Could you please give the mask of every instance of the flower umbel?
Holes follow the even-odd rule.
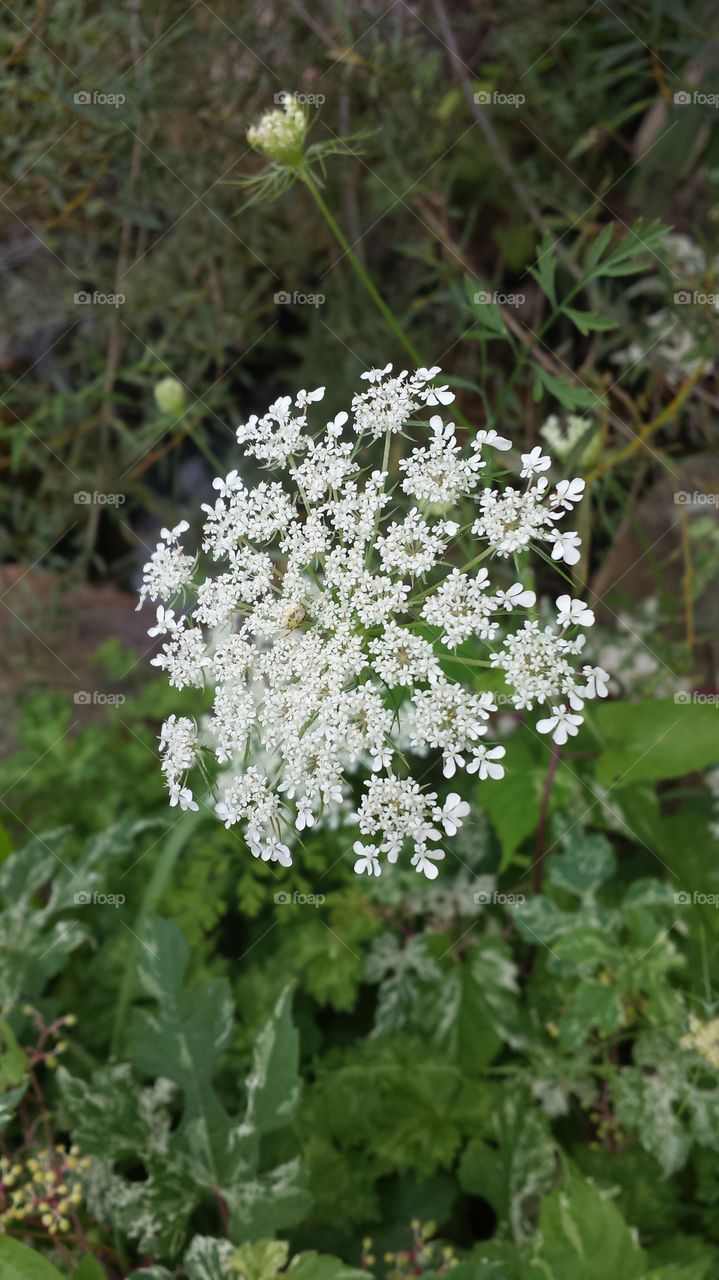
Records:
[[[282,106],[264,114],[256,125],[250,126],[247,131],[247,139],[251,146],[273,160],[287,164],[295,164],[301,161],[307,124],[307,117],[304,109],[290,93],[284,93]]]
[[[457,833],[470,809],[455,790],[443,800],[418,775],[411,758],[437,751],[447,780],[466,768],[484,786],[503,776],[504,748],[486,741],[499,677],[506,683],[506,699],[518,710],[547,709],[537,727],[561,744],[578,731],[584,699],[606,694],[606,672],[575,664],[594,614],[566,594],[557,599],[556,621],[546,626],[536,621],[534,592],[516,578],[511,555],[534,544],[573,564],[579,538],[556,528],[582,497],[582,480],[562,481],[553,489],[545,473],[550,462],[537,449],[522,458],[522,476],[514,487],[481,483],[490,452],[505,452],[509,442],[492,432],[480,432],[465,446],[452,422],[425,411],[452,403],[453,393],[435,383],[438,367],[394,374],[391,366],[361,375],[367,386],[317,434],[308,426],[325,388],[283,397],[238,429],[238,442],[274,476],[250,486],[237,469],[214,481],[215,501],[203,506],[202,559],[207,575],[181,545],[185,522],[164,534],[146,569],[141,595],[158,603],[154,634],[165,638],[157,659],[174,687],[208,687],[213,709],[199,727],[187,717],[169,716],[161,733],[162,766],[173,806],[196,808],[191,782],[199,764],[217,783],[216,815],[229,827],[240,823],[254,856],[288,865],[298,833],[327,823],[350,822],[356,872],[373,875],[407,851],[416,870],[433,879],[445,854],[440,841]],[[400,431],[412,444],[394,481],[387,466],[392,437]],[[454,650],[470,638],[486,656],[469,664]],[[477,540],[469,563],[458,564],[460,541],[472,532]],[[476,667],[492,668],[492,688],[482,689]],[[354,809],[352,793],[357,774],[364,775],[362,799]],[[495,558],[497,582],[479,561]],[[175,615],[178,599],[191,600],[187,614]],[[384,440],[382,463],[373,458]]]

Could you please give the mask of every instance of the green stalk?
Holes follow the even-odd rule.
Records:
[[[301,171],[300,175],[330,229],[348,258],[355,272],[367,291],[392,332],[418,367],[422,367],[424,362],[390,309],[387,305],[360,261],[353,251],[346,237],[323,198],[316,184],[305,166]]]

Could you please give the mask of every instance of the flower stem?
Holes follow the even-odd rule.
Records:
[[[313,179],[305,168],[300,175],[328,225],[350,262],[355,272],[367,291],[389,327],[417,366],[422,366],[423,362],[419,354],[379,292],[362,264],[353,251],[350,244],[326,203]]]

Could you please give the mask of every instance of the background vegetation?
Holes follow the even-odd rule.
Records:
[[[0,381],[1,621],[3,636],[0,876],[0,1275],[216,1280],[325,1280],[455,1274],[457,1280],[598,1279],[711,1280],[719,1275],[718,779],[716,345],[718,148],[715,7],[637,0],[624,4],[358,3],[23,0],[1,7],[2,129]],[[612,696],[561,753],[504,717],[509,770],[502,782],[475,785],[474,820],[433,885],[400,870],[367,887],[334,834],[316,835],[282,878],[211,818],[168,811],[155,756],[158,724],[183,699],[150,677],[145,623],[133,614],[138,571],[161,526],[185,516],[236,456],[234,427],[287,391],[327,383],[329,408],[345,402],[364,367],[407,361],[397,325],[426,363],[443,366],[473,427],[492,419],[520,447],[532,448],[548,418],[582,419],[559,466],[586,478],[585,554],[575,581],[598,615],[593,652],[612,675]],[[283,89],[321,98],[310,140],[352,139],[351,152],[328,157],[323,197],[359,261],[360,273],[300,183],[274,203],[250,203],[239,181],[264,169],[244,132]],[[397,323],[389,329],[363,287],[362,269],[378,283]],[[556,579],[541,566],[537,586],[549,595]]]

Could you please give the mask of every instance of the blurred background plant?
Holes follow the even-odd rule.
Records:
[[[0,858],[0,1262],[22,1276],[123,1277],[256,1280],[455,1275],[457,1280],[520,1280],[537,1275],[701,1280],[718,1276],[717,869],[719,466],[716,447],[717,199],[716,11],[710,5],[527,3],[321,3],[20,2],[2,6],[0,261],[5,301],[0,328],[0,619],[4,643]],[[612,672],[612,698],[559,756],[536,738],[510,741],[517,718],[500,716],[510,758],[506,778],[473,795],[476,817],[432,886],[405,872],[359,888],[333,834],[309,838],[290,880],[280,879],[208,816],[168,813],[155,756],[161,718],[197,703],[148,679],[146,624],[134,615],[137,572],[160,528],[237,461],[234,428],[283,393],[326,383],[340,405],[367,366],[407,362],[407,345],[448,371],[460,423],[498,427],[520,450],[549,443],[557,474],[583,474],[590,494],[575,585],[598,612],[591,657]],[[315,193],[298,181],[268,204],[257,185],[269,166],[245,135],[285,90],[300,96],[318,162]],[[539,597],[557,585],[549,566],[538,567]]]

